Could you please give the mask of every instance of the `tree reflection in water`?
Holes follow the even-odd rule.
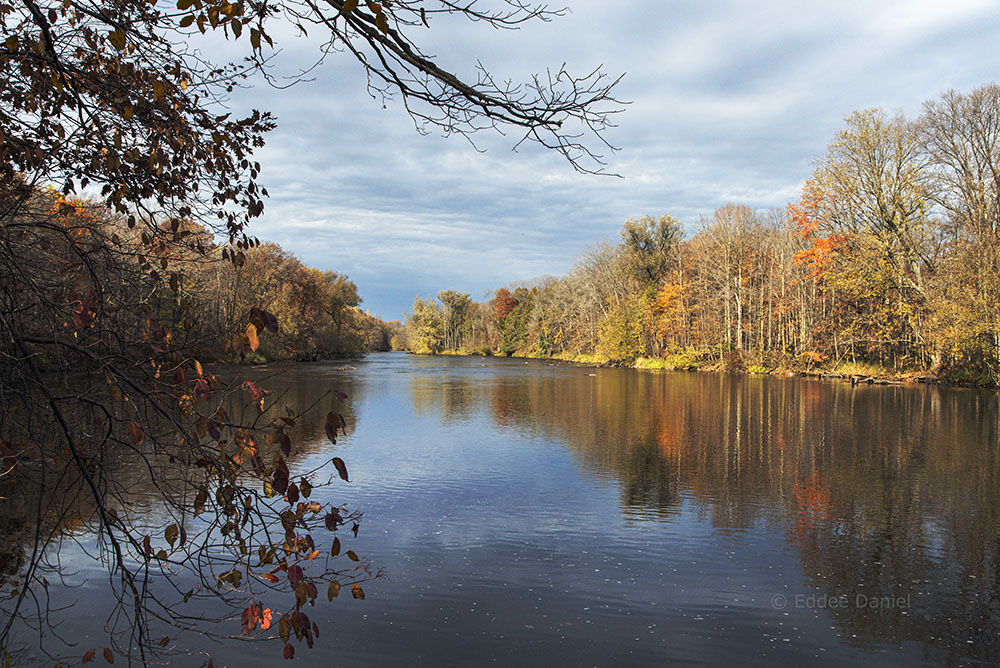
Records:
[[[443,421],[465,420],[475,402],[487,406],[497,427],[542,435],[565,443],[585,469],[620,482],[622,513],[631,518],[670,521],[686,502],[697,506],[720,532],[744,531],[760,525],[779,527],[788,547],[799,555],[805,580],[821,595],[848,604],[828,608],[847,641],[862,647],[884,642],[917,641],[933,659],[952,666],[965,659],[1000,663],[1000,465],[998,451],[998,400],[995,392],[929,387],[874,387],[805,379],[600,369],[593,375],[574,369],[540,372],[506,373],[488,382],[450,380],[442,389],[426,380],[412,383],[413,401],[418,410],[439,412]]]

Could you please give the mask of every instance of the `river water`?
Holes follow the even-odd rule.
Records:
[[[300,651],[296,660],[307,665],[772,666],[833,666],[870,661],[882,666],[995,665],[1000,661],[1000,475],[997,393],[967,389],[862,386],[812,379],[602,369],[510,359],[428,357],[385,352],[357,362],[283,366],[255,372],[299,403],[333,386],[350,394],[350,434],[336,446],[318,444],[310,457],[320,461],[334,451],[348,461],[353,481],[336,489],[338,499],[366,513],[356,547],[390,576],[366,585],[367,601],[339,598],[312,613],[326,632],[316,650]]]
[[[235,372],[272,390],[271,399],[300,410],[315,403],[316,423],[295,436],[305,447],[292,461],[292,477],[338,455],[347,461],[352,481],[316,490],[313,497],[363,510],[360,534],[348,545],[388,575],[365,585],[366,601],[345,595],[307,610],[323,634],[313,650],[297,647],[295,666],[840,666],[854,662],[886,666],[975,666],[1000,664],[1000,413],[997,392],[920,386],[860,386],[814,379],[608,369],[512,359],[420,356],[382,352],[357,361],[278,365]],[[209,647],[217,665],[268,666],[280,661],[281,645],[232,643]],[[332,446],[322,433],[322,416],[335,405],[330,389],[347,393],[348,434]],[[94,606],[108,586],[97,576],[72,595]],[[80,647],[102,642],[99,635],[82,638]]]

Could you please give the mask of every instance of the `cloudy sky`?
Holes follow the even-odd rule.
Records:
[[[528,147],[512,153],[510,137],[480,136],[481,154],[460,137],[420,136],[399,104],[384,106],[367,95],[359,68],[348,56],[330,57],[311,81],[283,91],[260,85],[235,97],[234,106],[252,105],[275,112],[279,125],[258,157],[271,198],[264,217],[251,231],[263,240],[276,241],[312,266],[347,273],[357,284],[366,308],[388,319],[399,318],[417,295],[432,296],[442,289],[457,289],[481,300],[486,291],[511,282],[565,273],[587,247],[600,240],[614,241],[622,222],[632,216],[670,214],[683,220],[691,232],[720,205],[732,201],[765,210],[791,201],[850,111],[874,106],[918,116],[922,102],[950,89],[965,91],[1000,78],[1000,3],[975,0],[714,1],[568,0],[568,16],[512,32],[443,20],[413,37],[447,69],[466,74],[478,58],[489,70],[518,81],[563,63],[579,74],[601,65],[609,75],[626,74],[616,94],[630,103],[606,137],[621,150],[609,157],[609,169],[623,178],[578,175],[561,157]],[[276,74],[290,73],[308,57],[306,45],[280,39]]]

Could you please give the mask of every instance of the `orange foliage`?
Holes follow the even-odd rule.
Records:
[[[805,267],[810,278],[818,278],[827,272],[837,253],[850,238],[848,234],[836,233],[825,236],[818,235],[823,217],[823,208],[828,196],[816,182],[809,180],[804,184],[802,198],[798,203],[788,203],[787,210],[789,216],[796,226],[796,233],[802,241],[813,241],[810,248],[796,252],[793,259],[797,266]]]
[[[495,292],[495,296],[492,302],[497,321],[503,321],[517,305],[517,303],[510,291],[505,288],[501,288]]]

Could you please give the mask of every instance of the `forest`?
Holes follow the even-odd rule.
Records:
[[[221,246],[206,227],[192,220],[175,219],[165,223],[159,231],[166,239],[159,242],[98,202],[68,198],[52,189],[37,188],[27,196],[19,216],[22,229],[8,239],[8,251],[18,258],[20,271],[34,275],[34,287],[53,297],[36,304],[27,299],[18,311],[28,331],[33,321],[39,336],[51,325],[42,314],[46,309],[83,332],[92,329],[101,301],[105,301],[104,317],[113,317],[118,327],[126,331],[146,330],[154,337],[157,330],[173,344],[196,351],[201,360],[233,362],[304,361],[389,349],[389,326],[358,307],[363,302],[354,283],[344,274],[310,268],[275,243],[256,243],[230,260],[223,259]],[[257,337],[255,327],[233,329],[233,324],[255,309],[264,309],[280,323],[273,335]],[[100,300],[92,283],[102,285]]]
[[[455,290],[443,290],[435,300],[416,297],[398,345],[419,353],[457,352],[555,358],[665,368],[713,368],[742,371],[827,370],[849,374],[910,376],[993,385],[1000,381],[1000,129],[1000,86],[990,84],[967,93],[950,91],[926,103],[916,120],[875,108],[851,113],[804,185],[799,199],[778,210],[760,211],[743,204],[726,203],[691,229],[672,216],[629,218],[621,228],[618,244],[600,242],[584,253],[566,276],[542,278],[498,288],[480,303]]]

